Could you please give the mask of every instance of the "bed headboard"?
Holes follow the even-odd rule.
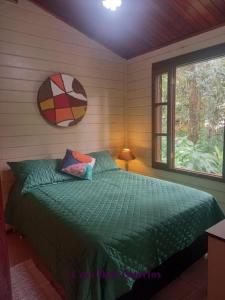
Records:
[[[2,201],[3,205],[3,210],[4,210],[8,197],[9,192],[15,180],[15,178],[11,170],[7,170],[5,171],[1,171],[0,176],[0,201]]]

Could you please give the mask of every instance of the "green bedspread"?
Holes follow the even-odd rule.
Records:
[[[36,187],[23,196],[19,196],[19,187],[15,185],[7,206],[7,219],[9,223],[13,223],[27,238],[33,245],[46,264],[56,280],[64,286],[69,299],[84,300],[113,300],[130,289],[134,280],[128,276],[128,271],[135,275],[139,272],[146,272],[158,266],[172,255],[188,246],[208,228],[225,217],[224,216],[216,201],[211,195],[188,187],[119,170],[113,170],[95,176],[92,181],[76,180]]]

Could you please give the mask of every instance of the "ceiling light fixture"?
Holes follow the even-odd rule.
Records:
[[[114,11],[119,7],[121,6],[122,2],[122,0],[103,0],[102,3],[104,7],[113,11]]]

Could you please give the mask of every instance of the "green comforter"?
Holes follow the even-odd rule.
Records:
[[[130,274],[138,274],[138,272],[146,272],[158,266],[172,255],[188,246],[209,227],[224,218],[223,214],[216,201],[211,195],[188,187],[119,170],[115,170],[96,175],[92,181],[76,180],[36,187],[22,197],[19,192],[19,187],[15,186],[8,203],[7,210],[7,219],[9,223],[13,223],[27,238],[33,245],[46,264],[56,280],[64,286],[69,299],[84,300],[112,300],[131,289],[134,280]]]

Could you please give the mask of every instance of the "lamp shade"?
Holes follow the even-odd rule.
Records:
[[[134,160],[136,158],[132,152],[129,148],[126,148],[122,149],[118,156],[118,160],[119,159],[127,161]]]

